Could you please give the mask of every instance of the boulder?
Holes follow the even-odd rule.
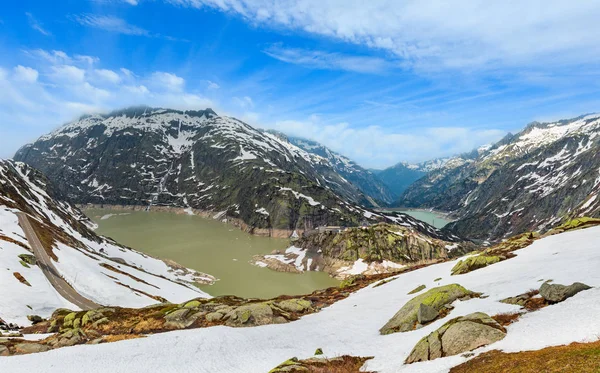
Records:
[[[466,316],[456,318],[451,320],[432,333],[420,340],[411,352],[406,360],[406,364],[422,361],[433,360],[443,356],[451,356],[474,350],[480,347],[488,345],[504,338],[506,334],[505,329],[494,320],[486,314],[477,312]]]
[[[194,313],[192,309],[188,308],[184,308],[180,309],[176,309],[165,316],[166,324],[165,322],[165,327],[169,328],[178,329],[183,329],[188,327],[192,325],[198,318],[202,314],[198,312]]]
[[[420,285],[408,293],[408,295],[411,295],[419,292],[425,289],[426,287],[426,285],[422,285],[424,284]]]
[[[36,353],[49,351],[51,349],[49,346],[37,343],[20,343],[15,345],[15,352],[18,354],[23,354]]]
[[[37,315],[28,315],[27,318],[32,324],[36,324],[43,321],[45,320],[41,317]]]
[[[264,325],[272,323],[273,319],[273,310],[267,303],[254,303],[235,308],[226,316],[228,319],[225,325],[232,326],[249,326]]]
[[[443,286],[434,288],[424,293],[413,298],[404,305],[380,330],[380,334],[389,334],[397,332],[407,332],[415,329],[418,321],[418,313],[422,304],[431,308],[438,313],[444,308],[444,306],[453,302],[457,299],[473,296],[476,294],[457,284],[450,284]]]
[[[0,356],[8,356],[10,355],[10,351],[9,351],[8,347],[4,346],[5,345],[0,345]]]
[[[288,299],[290,300],[285,300],[277,303],[277,306],[284,310],[284,311],[291,312],[301,313],[306,311],[310,309],[312,305],[312,301],[301,299]]]
[[[79,344],[84,342],[87,338],[84,332],[80,329],[71,329],[59,335],[53,340],[49,342],[52,346],[56,348],[72,346]]]
[[[417,319],[419,324],[425,324],[436,319],[439,315],[439,311],[436,309],[432,307],[425,304],[421,303],[418,310],[417,315]]]
[[[552,284],[546,281],[540,288],[539,292],[542,297],[549,302],[554,303],[561,302],[569,298],[582,291],[586,290],[591,289],[591,287],[582,283],[576,282],[568,286],[557,284]]]
[[[500,256],[489,255],[479,254],[481,255],[473,256],[469,257],[464,260],[460,260],[451,270],[451,275],[465,274],[470,272],[499,262],[504,259]]]
[[[216,322],[222,319],[224,315],[222,313],[218,312],[211,312],[206,315],[205,318],[208,322]]]

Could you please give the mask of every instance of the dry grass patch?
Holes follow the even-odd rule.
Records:
[[[475,358],[452,369],[449,373],[481,373],[500,372],[523,373],[568,373],[572,372],[583,373],[600,373],[600,340],[592,343],[574,343],[564,346],[551,347],[536,351],[530,351],[514,353],[506,353],[496,350],[484,353]]]
[[[518,319],[522,314],[523,313],[503,313],[495,315],[491,317],[502,326],[505,327],[517,321]]]

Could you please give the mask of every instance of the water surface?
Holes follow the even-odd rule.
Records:
[[[292,295],[309,293],[315,290],[338,285],[338,281],[321,272],[308,272],[301,274],[280,273],[251,265],[248,261],[256,254],[267,254],[275,250],[283,250],[289,246],[289,240],[252,236],[230,225],[211,219],[167,212],[123,211],[104,209],[92,209],[84,212],[99,225],[96,233],[110,237],[125,245],[154,256],[173,260],[184,266],[213,275],[220,280],[213,285],[204,285],[200,288],[212,295],[235,295],[243,297],[269,298],[284,294]]]
[[[404,213],[429,224],[437,228],[442,228],[446,225],[453,220],[448,219],[446,215],[434,211],[422,210],[417,210],[395,209],[392,208],[386,211],[392,211]]]

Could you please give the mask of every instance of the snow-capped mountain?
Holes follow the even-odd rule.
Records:
[[[285,235],[323,225],[357,225],[364,221],[381,221],[387,218],[359,206],[367,200],[355,186],[336,172],[326,158],[310,153],[271,133],[258,130],[234,118],[218,115],[210,109],[199,111],[182,111],[139,107],[118,111],[105,115],[90,115],[68,124],[17,151],[15,158],[41,170],[72,202],[115,205],[170,206],[200,210],[220,219],[228,219],[255,233]],[[422,227],[419,222],[403,214],[392,218],[416,227]]]
[[[98,236],[91,230],[93,223],[75,207],[61,200],[61,195],[50,186],[50,182],[38,171],[22,163],[0,160],[0,261],[4,269],[0,272],[2,288],[0,319],[22,325],[28,324],[26,316],[32,314],[47,317],[57,308],[78,309],[77,299],[87,299],[89,304],[140,307],[167,300],[177,302],[196,297],[209,297],[195,286],[193,282],[210,283],[215,280],[210,276],[153,258],[118,244],[110,239]]]
[[[394,196],[387,186],[370,171],[363,168],[348,158],[330,149],[315,141],[302,138],[282,135],[291,143],[308,152],[317,155],[326,159],[334,170],[342,177],[356,187],[358,191],[366,195],[369,200],[370,205],[375,206],[383,204],[387,205],[394,201]]]
[[[435,171],[411,186],[400,199],[403,205],[417,207],[427,207],[454,212],[461,219],[451,224],[449,228],[466,237],[494,240],[529,230],[545,230],[567,217],[578,216],[598,216],[600,212],[600,201],[596,198],[600,190],[600,113],[551,123],[531,123],[520,133],[507,136],[472,160],[452,169]]]

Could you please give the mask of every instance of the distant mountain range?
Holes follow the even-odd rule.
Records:
[[[27,163],[43,172],[70,201],[81,204],[140,206],[167,206],[199,210],[219,219],[227,219],[256,234],[288,235],[295,230],[308,230],[324,225],[356,226],[362,223],[383,221],[406,224],[439,236],[437,230],[403,214],[385,216],[368,209],[377,205],[377,199],[391,200],[385,187],[381,187],[371,173],[345,158],[315,143],[256,129],[234,118],[217,115],[213,110],[183,111],[142,107],[135,107],[102,115],[98,114],[85,116],[21,148],[14,159]],[[375,197],[364,195],[363,189],[370,189]]]
[[[447,226],[453,232],[466,237],[484,240],[497,240],[526,231],[544,231],[569,217],[585,216],[600,216],[600,201],[597,197],[600,189],[600,113],[550,123],[533,122],[516,135],[510,134],[497,143],[468,156],[455,158],[410,186],[399,199],[399,204],[409,207],[430,208],[451,212],[460,219]]]

